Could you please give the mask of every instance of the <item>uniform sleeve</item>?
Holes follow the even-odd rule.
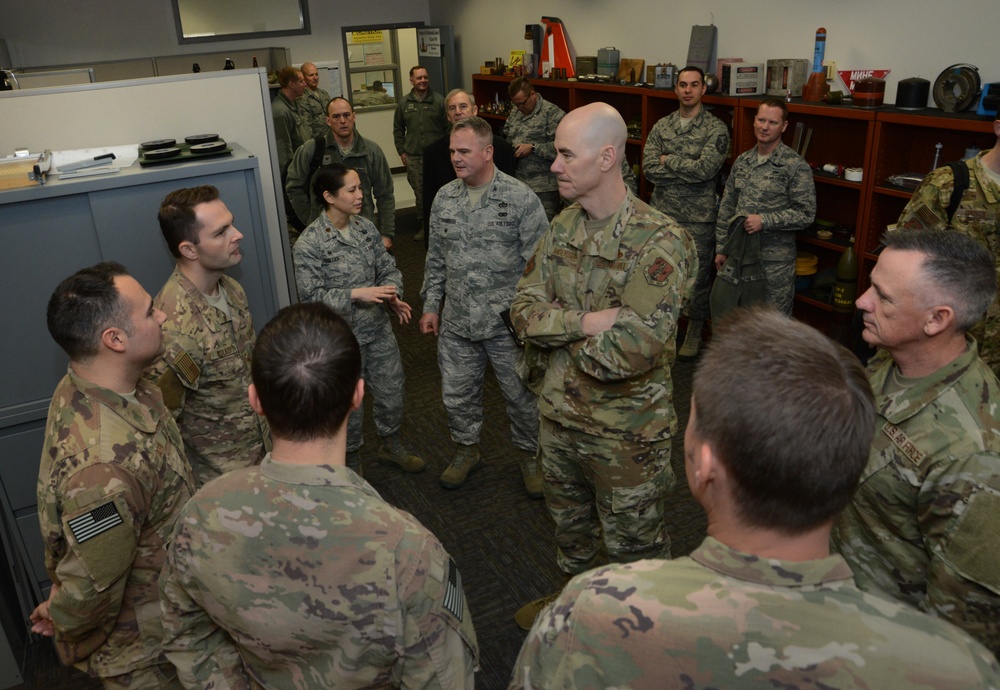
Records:
[[[283,175],[294,153],[292,146],[293,136],[293,131],[296,126],[294,119],[288,111],[284,109],[273,111],[275,135],[279,166],[279,169]]]
[[[739,193],[735,186],[735,175],[737,168],[740,164],[739,158],[731,170],[726,182],[719,207],[716,224],[716,243],[717,251],[724,247],[729,235],[729,225],[736,211]]]
[[[108,640],[122,611],[123,598],[131,569],[136,558],[139,538],[149,507],[149,497],[138,479],[118,466],[101,463],[84,467],[68,479],[61,493],[64,497],[60,510],[65,551],[53,560],[47,548],[47,565],[52,581],[60,587],[50,600],[50,611],[56,631],[56,643],[64,663],[74,663],[85,659]]]
[[[611,328],[570,347],[571,358],[580,370],[603,382],[620,381],[663,365],[662,357],[667,347],[672,348],[678,319],[684,302],[693,285],[693,279],[697,272],[697,257],[693,245],[688,252],[680,252],[668,246],[666,238],[659,243],[652,243],[641,253],[622,295],[622,305],[615,322]]]
[[[479,649],[463,588],[461,575],[456,565],[437,540],[428,534],[420,551],[410,563],[402,563],[399,577],[403,610],[402,657],[393,669],[392,678],[394,687],[449,690],[474,689],[474,671],[478,669]]]
[[[729,146],[729,132],[722,126],[718,131],[711,135],[695,157],[676,155],[668,155],[664,163],[659,163],[659,156],[666,152],[662,139],[658,144],[659,154],[647,157],[644,149],[643,170],[647,178],[655,184],[661,184],[676,181],[687,183],[703,182],[716,178],[724,162]]]
[[[317,243],[312,238],[312,225],[304,232],[293,248],[295,275],[300,300],[304,302],[323,302],[341,314],[351,314],[351,288],[336,287],[327,289],[325,277],[325,258]]]
[[[787,190],[788,207],[778,211],[762,213],[762,231],[767,232],[794,232],[809,226],[815,220],[816,206],[816,197],[815,184],[811,170],[806,162],[799,158],[792,164],[793,168]]]
[[[446,263],[440,228],[441,201],[436,196],[431,208],[427,254],[425,258],[424,277],[421,293],[424,313],[439,313],[441,308],[446,289]]]
[[[163,648],[169,660],[177,669],[178,677],[185,687],[192,690],[211,687],[217,690],[244,690],[250,687],[236,646],[226,632],[217,626],[196,599],[204,594],[192,580],[187,565],[192,555],[192,540],[185,524],[186,514],[180,520],[160,578],[161,611],[164,633]]]
[[[308,188],[310,181],[310,166],[315,151],[316,143],[315,139],[309,139],[295,152],[288,167],[285,188],[286,194],[298,218],[305,225],[309,225],[318,215],[318,209],[314,208]]]
[[[557,128],[565,114],[562,110],[553,105],[546,117],[544,136],[544,141],[540,142],[527,142],[536,144],[534,154],[547,161],[554,161],[556,157],[556,151],[554,141]]]
[[[377,206],[380,234],[393,239],[395,235],[395,210],[394,187],[391,172],[386,158],[381,149],[376,148],[375,152],[369,156],[373,189],[373,195]],[[376,146],[369,142],[369,146]]]
[[[406,126],[403,111],[406,101],[404,98],[397,106],[394,112],[393,121],[393,134],[394,144],[397,154],[401,156],[404,152],[405,138],[405,132]]]
[[[584,338],[581,322],[584,311],[564,308],[556,302],[553,274],[548,258],[553,235],[551,230],[542,236],[519,281],[511,307],[510,316],[518,335],[523,341],[544,349],[555,349],[580,340]]]
[[[204,362],[204,352],[197,342],[187,334],[169,328],[165,325],[163,330],[165,342],[164,352],[144,374],[145,378],[153,383],[160,389],[165,405],[175,419],[179,418],[183,411],[189,392],[199,390],[201,372]]]
[[[920,608],[963,629],[995,653],[1000,655],[1000,552],[994,540],[984,536],[994,534],[1000,521],[1000,456],[991,453],[973,456],[957,462],[946,462],[930,473],[921,487],[917,504],[919,528],[930,560],[927,573],[927,593]]]
[[[638,181],[632,168],[629,164],[627,158],[623,158],[622,163],[622,176],[624,182],[634,196],[639,197]]]
[[[530,192],[525,199],[526,211],[522,217],[519,228],[520,232],[521,255],[525,262],[530,261],[541,238],[549,227],[549,222],[541,202],[536,194]]]
[[[946,167],[933,172],[922,181],[903,210],[897,222],[898,228],[919,229],[948,229],[947,209],[954,184],[954,176],[950,168]]]
[[[394,258],[386,249],[381,241],[377,241],[372,244],[375,257],[376,286],[394,285],[396,288],[396,294],[399,299],[403,299],[403,278]],[[372,231],[377,234],[376,230],[372,227]]]
[[[539,613],[525,639],[514,666],[509,690],[535,690],[539,688],[573,690],[578,687],[573,672],[574,667],[581,664],[590,666],[593,673],[599,673],[600,669],[592,665],[593,659],[588,659],[583,650],[576,645],[571,614],[582,587],[582,578],[574,578],[563,590],[555,601]]]

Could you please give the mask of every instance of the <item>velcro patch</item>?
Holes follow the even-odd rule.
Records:
[[[527,276],[534,270],[535,266],[535,258],[536,257],[532,256],[527,263],[523,272],[523,276]]]
[[[182,351],[171,361],[171,366],[184,381],[187,385],[191,387],[195,386],[200,376],[200,369],[191,356],[186,351]]]
[[[899,427],[887,421],[882,428],[882,432],[885,433],[901,453],[906,457],[915,465],[919,466],[927,455],[919,450]]]
[[[77,543],[81,544],[92,538],[121,524],[123,521],[114,503],[110,501],[84,514],[72,519],[67,523]]]
[[[665,285],[670,276],[673,272],[673,267],[664,257],[657,257],[649,266],[645,272],[646,282],[652,285],[661,286]]]
[[[461,576],[459,571],[453,559],[449,557],[448,576],[446,584],[443,602],[444,608],[454,615],[459,621],[463,621],[464,611],[464,600]]]

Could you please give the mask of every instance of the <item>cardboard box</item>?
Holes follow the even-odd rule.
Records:
[[[810,65],[809,61],[805,59],[775,59],[767,61],[766,94],[770,96],[783,97],[789,94],[794,97],[799,97],[806,82]]]
[[[750,63],[738,62],[736,63],[723,63],[720,78],[720,93],[724,95],[737,96],[750,96],[763,94],[765,85],[765,63]]]

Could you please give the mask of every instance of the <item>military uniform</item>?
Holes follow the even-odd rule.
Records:
[[[283,92],[279,91],[271,103],[279,165],[279,171],[284,175],[295,153],[308,137],[309,128],[297,106]]]
[[[703,107],[685,126],[678,110],[659,120],[650,131],[643,149],[643,175],[655,185],[649,205],[675,220],[690,233],[697,246],[699,266],[693,296],[688,308],[688,316],[697,321],[704,321],[711,317],[709,305],[710,273],[715,254],[715,231],[719,198],[716,190],[719,172],[728,153],[730,137],[726,125]],[[659,162],[662,155],[669,156],[664,163]]]
[[[331,99],[330,93],[318,87],[314,90],[307,87],[302,95],[296,101],[300,113],[307,132],[307,138],[325,135],[329,128],[327,121],[327,107]]]
[[[416,211],[420,219],[424,219],[423,153],[425,148],[448,132],[449,127],[444,98],[439,94],[429,90],[423,99],[418,99],[412,90],[398,105],[394,115],[393,125],[394,143],[397,153],[401,156],[406,153],[407,180],[414,192]]]
[[[260,466],[232,473],[204,487],[187,506],[179,521],[161,581],[165,631],[164,648],[188,688],[332,688],[391,687],[440,689],[471,688],[478,663],[478,648],[458,569],[439,541],[411,516],[387,504],[370,485],[345,467],[332,464],[305,466],[275,462],[269,455]]]
[[[519,349],[503,323],[500,313],[510,308],[517,282],[548,223],[538,197],[524,184],[495,168],[493,180],[475,206],[471,207],[466,183],[456,179],[441,188],[433,203],[430,228],[430,247],[426,258],[422,294],[425,313],[441,313],[438,343],[438,357],[442,378],[443,397],[453,441],[461,445],[477,445],[483,420],[482,385],[487,359],[492,365],[507,405],[512,444],[533,454],[537,450],[538,412],[536,400],[517,377],[516,362]]]
[[[670,367],[674,361],[677,318],[697,272],[696,248],[690,236],[675,223],[628,193],[620,208],[597,234],[587,232],[585,211],[576,203],[561,213],[542,238],[519,283],[510,314],[519,336],[528,346],[522,364],[521,376],[539,393],[540,431],[546,502],[555,521],[559,564],[565,572],[577,573],[591,567],[599,546],[598,536],[603,529],[603,544],[613,560],[634,560],[650,556],[669,556],[669,545],[663,511],[666,495],[675,480],[670,464],[671,440],[678,424],[673,405]],[[593,337],[584,336],[581,324],[584,313],[620,306],[614,327]]]
[[[851,505],[844,511],[833,531],[833,545],[851,564],[858,586],[867,591],[879,591],[957,625],[1000,655],[1000,543],[995,533],[1000,517],[1000,384],[986,365],[978,358],[975,343],[970,340],[968,350],[956,360],[898,392],[894,390],[894,362],[886,359],[870,376],[878,413],[875,437],[867,466]]]
[[[690,556],[673,561],[655,560],[599,568],[573,579],[555,602],[538,616],[516,663],[510,689],[631,688],[635,690],[670,688],[775,688],[816,689],[925,688],[929,690],[998,687],[1000,669],[987,650],[958,629],[892,601],[857,590],[845,561],[837,556],[807,561],[767,559],[735,550],[709,537]]]
[[[954,229],[975,239],[997,257],[997,268],[1000,269],[1000,227],[997,222],[1000,215],[1000,186],[984,169],[982,158],[986,151],[965,162],[969,169],[969,184],[950,223],[946,216],[954,184],[954,175],[948,166],[938,168],[929,174],[914,193],[898,220],[898,226],[902,228]],[[1000,377],[1000,294],[988,308],[985,319],[970,332],[981,343],[980,356]]]
[[[350,151],[342,152],[328,127],[326,137],[326,147],[321,164],[340,163],[357,171],[360,178],[364,204],[360,215],[374,223],[376,219],[376,202],[378,214],[378,225],[381,235],[391,238],[395,237],[395,202],[392,175],[383,151],[375,142],[365,139],[355,130],[353,143]],[[315,147],[315,139],[309,139],[298,149],[287,172],[286,192],[298,218],[307,225],[321,215],[322,205],[312,194],[312,179],[315,173],[310,169]]]
[[[161,387],[166,405],[176,419],[184,441],[185,452],[199,486],[227,471],[258,463],[270,449],[270,432],[265,418],[256,414],[248,403],[247,388],[251,381],[250,364],[256,337],[245,291],[237,281],[223,274],[218,287],[225,291],[232,318],[211,304],[191,281],[176,267],[154,300],[155,306],[167,315],[164,326],[165,352],[145,374]]]
[[[48,576],[60,587],[49,603],[56,632],[55,644],[61,660],[93,676],[111,679],[132,674],[138,688],[160,687],[140,680],[156,673],[155,666],[167,664],[160,647],[163,634],[156,584],[170,537],[182,507],[194,491],[194,480],[183,454],[181,437],[155,386],[139,381],[133,399],[81,379],[70,368],[55,390],[49,409],[37,488],[40,524]]]
[[[816,204],[815,185],[811,170],[805,160],[780,141],[776,148],[765,161],[759,163],[757,146],[741,154],[734,163],[726,184],[718,214],[716,229],[716,246],[723,247],[728,238],[729,224],[735,215],[761,215],[763,226],[761,232],[761,258],[767,282],[767,302],[791,316],[794,296],[794,270],[797,251],[795,232],[809,226],[815,218]]]
[[[527,115],[514,108],[505,122],[503,130],[504,137],[515,146],[522,143],[533,144],[536,149],[529,155],[518,159],[516,177],[530,187],[540,197],[547,216],[550,220],[559,212],[560,202],[557,179],[549,169],[556,157],[556,152],[554,143],[557,126],[565,115],[564,111],[537,94],[537,102],[533,111]]]
[[[347,233],[337,230],[324,212],[304,231],[293,249],[296,282],[301,302],[323,302],[331,307],[349,323],[360,345],[362,360],[362,374],[368,391],[372,394],[375,425],[380,438],[397,433],[402,420],[404,399],[404,378],[398,346],[391,325],[386,305],[352,300],[350,295],[353,288],[394,284],[399,299],[403,299],[403,280],[392,256],[385,250],[375,226],[369,221],[358,216],[351,216]],[[363,408],[349,415],[347,451],[356,451],[363,443]]]

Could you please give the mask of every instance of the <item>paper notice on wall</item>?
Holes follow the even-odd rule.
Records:
[[[418,56],[441,57],[441,45],[440,30],[436,28],[423,28],[417,30]]]

